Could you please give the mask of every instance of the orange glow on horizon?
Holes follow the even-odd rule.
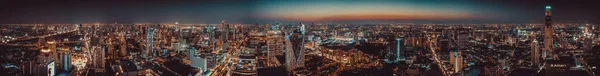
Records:
[[[422,20],[441,19],[460,19],[475,18],[474,16],[464,15],[334,15],[332,16],[326,16],[322,17],[314,16],[306,16],[300,17],[292,16],[288,16],[276,17],[279,18],[291,20],[308,21],[327,21],[334,20],[332,21],[341,20]]]

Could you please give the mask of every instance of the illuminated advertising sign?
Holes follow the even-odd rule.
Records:
[[[54,76],[55,74],[55,62],[52,62],[47,65],[48,76]]]

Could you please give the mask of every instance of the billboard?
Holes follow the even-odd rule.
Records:
[[[47,65],[48,76],[54,76],[55,74],[55,62],[53,62],[55,61],[51,62],[48,64]]]

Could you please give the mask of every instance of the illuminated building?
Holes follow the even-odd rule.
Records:
[[[470,41],[470,36],[471,38],[470,31],[467,29],[461,29],[456,36],[457,36],[457,40],[456,38],[457,42],[455,43],[457,43],[459,48],[462,49],[464,49],[471,45],[469,41]]]
[[[566,76],[574,74],[577,74],[573,72],[575,68],[577,68],[578,65],[577,64],[579,60],[574,60],[576,59],[575,57],[565,56],[561,56],[556,59],[556,58],[552,60],[546,60],[545,63],[544,67],[546,70],[545,69],[545,74],[549,76]],[[578,75],[573,75],[576,76],[580,76]]]
[[[61,48],[60,55],[60,59],[61,57],[60,61],[61,65],[60,65],[63,70],[68,71],[70,69],[71,63],[71,49],[70,51],[69,47],[65,46]]]
[[[197,56],[196,53],[197,50],[195,48],[191,47],[189,48],[188,49],[188,58],[189,58],[191,62],[191,66],[195,68],[200,68],[202,72],[206,71],[208,70],[207,65],[207,59],[203,58]]]
[[[460,50],[456,49],[452,49],[450,53],[450,63],[452,64],[453,68],[453,70],[455,73],[461,71],[463,67],[462,62],[463,64],[463,58],[461,54],[462,54]]]
[[[124,34],[122,33],[120,34],[119,35],[119,39],[118,37],[119,41],[119,48],[120,48],[119,52],[119,56],[123,57],[126,56],[127,52],[127,46],[126,48],[127,43],[124,37]]]
[[[77,24],[78,32],[77,30],[78,34],[78,35],[82,35],[83,29],[83,28],[82,24]]]
[[[39,51],[43,52],[39,55],[38,56],[36,61],[36,65],[35,63],[33,68],[32,66],[33,74],[35,76],[54,76],[56,71],[56,64],[54,59],[57,58],[52,56],[55,56],[50,54],[55,54],[56,51],[51,51],[53,49],[47,48],[43,48]],[[50,52],[46,52],[46,51],[50,51]]]
[[[273,56],[280,55],[282,54],[283,46],[283,40],[281,34],[281,32],[279,31],[268,31],[267,42],[266,40],[267,45],[267,49],[268,51],[267,55],[269,56]]]
[[[51,52],[50,53],[54,56],[51,56],[55,59],[53,60],[59,60],[60,58],[58,55],[57,47],[56,46],[57,42],[54,40],[50,40],[46,42],[48,48]],[[61,63],[59,62],[54,62],[56,64],[53,64],[57,66]]]
[[[553,36],[554,32],[551,21],[551,6],[546,6],[545,9],[546,9],[545,14],[545,18],[544,35],[544,49],[543,49],[545,53],[546,54],[541,57],[550,58],[552,58],[553,54],[552,55],[553,51],[553,49],[554,45],[553,47],[554,41]]]
[[[145,49],[142,53],[142,57],[145,58],[149,58],[148,56],[151,51],[152,53],[154,43],[153,45],[153,42],[154,28],[150,28],[148,29],[147,30],[147,36],[146,41],[147,39],[146,44],[146,51]]]
[[[386,60],[384,60],[388,63],[395,63],[399,61],[404,60],[404,58],[401,53],[402,53],[401,50],[402,52],[402,48],[404,48],[404,40],[401,38],[396,38],[394,44],[396,45],[391,46],[391,47],[386,56]]]
[[[537,66],[540,62],[539,55],[540,53],[539,52],[538,45],[539,47],[538,42],[536,39],[533,39],[531,45],[530,43],[531,47],[531,52],[530,50],[531,54],[531,62],[533,66]]]
[[[274,56],[281,55],[284,47],[283,40],[282,32],[279,29],[279,25],[277,22],[275,25],[270,27],[271,28],[268,32],[267,30],[267,37],[266,41],[267,45],[267,56]]]
[[[56,45],[56,41],[54,40],[50,40],[46,42],[47,46],[51,52],[52,50],[54,53],[57,49]]]
[[[450,45],[450,40],[443,38],[439,40],[440,51],[446,53],[450,52],[451,44]]]
[[[295,66],[298,67],[303,67],[304,65],[304,43],[305,29],[305,25],[301,23],[297,30],[296,29],[292,35],[292,38],[290,40],[293,46],[294,55],[295,61]]]
[[[216,30],[214,26],[210,25],[208,25],[207,27],[206,25],[207,31],[205,32],[208,32],[209,38],[209,45],[212,45],[211,49],[212,47],[213,49],[212,50],[216,49],[215,48],[216,42],[218,40],[215,39],[216,35],[215,34],[215,30]]]
[[[293,46],[291,42],[289,42],[291,41],[286,39],[285,56],[285,58],[286,62],[285,62],[287,67],[286,68],[288,72],[292,72],[290,71],[295,68],[295,55],[293,50]]]
[[[229,36],[229,24],[225,24],[225,20],[223,20],[221,24],[222,31],[224,32],[222,35],[222,39],[221,37],[222,41],[223,45],[222,43],[222,49],[223,51],[227,51],[228,49],[227,50],[229,37],[228,34]]]
[[[174,41],[171,43],[171,50],[173,50],[174,52],[178,52],[180,50],[180,46],[182,45],[179,43],[180,42]],[[174,40],[174,39],[173,39]]]
[[[592,41],[594,37],[594,33],[593,35],[590,31],[591,30],[587,28],[589,27],[585,27],[584,29],[583,27],[583,34],[585,35],[583,35],[585,39],[583,41],[583,47],[584,51],[591,51],[593,45],[593,41]]]
[[[178,39],[179,44],[180,42],[179,46],[176,46],[180,48],[179,49],[178,48],[176,52],[179,53],[183,53],[181,52],[185,51],[186,48],[188,48],[188,44],[187,40],[183,39]]]
[[[114,47],[112,42],[112,38],[109,38],[107,41],[107,43],[106,48],[108,49],[106,49],[108,53],[107,56],[108,54],[108,59],[115,59],[116,57],[116,55],[114,51]]]
[[[106,60],[105,55],[104,48],[93,47],[93,57],[92,55],[93,59],[92,66],[95,72],[100,73],[105,72],[105,64]]]

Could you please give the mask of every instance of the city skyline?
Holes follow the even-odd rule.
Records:
[[[77,1],[1,2],[0,18],[0,74],[12,76],[597,76],[595,72],[600,72],[600,45],[599,10],[595,10],[592,5],[597,3],[585,1],[482,1],[471,0],[451,1],[362,1],[358,0],[338,1],[291,1],[258,0],[254,1]]]

